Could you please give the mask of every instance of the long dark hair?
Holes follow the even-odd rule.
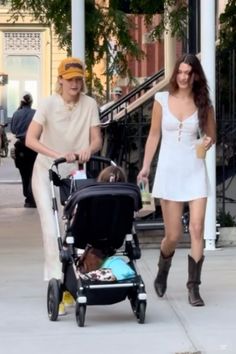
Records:
[[[192,85],[192,89],[193,97],[195,104],[198,109],[198,116],[200,128],[203,132],[206,125],[208,114],[209,107],[211,107],[212,103],[209,96],[209,90],[207,80],[199,59],[193,54],[185,54],[177,59],[169,84],[169,89],[170,93],[175,93],[178,89],[178,85],[176,79],[178,72],[180,64],[183,63],[190,65],[192,69],[191,74],[194,73],[194,80]]]

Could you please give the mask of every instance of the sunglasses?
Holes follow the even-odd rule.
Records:
[[[83,70],[83,66],[81,64],[77,63],[67,63],[69,64],[65,64],[65,70],[67,70],[71,68],[77,68]]]

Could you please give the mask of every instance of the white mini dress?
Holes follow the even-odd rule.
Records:
[[[153,197],[167,200],[184,202],[209,196],[208,195],[209,189],[209,184],[205,160],[197,158],[196,153],[196,143],[199,133],[199,124],[197,111],[182,121],[178,120],[171,112],[168,104],[169,92],[160,92],[155,95],[155,99],[162,105],[162,135],[160,149],[158,157],[157,166],[152,193]]]

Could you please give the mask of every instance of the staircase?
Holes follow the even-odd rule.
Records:
[[[111,123],[115,120],[118,120],[125,117],[125,115],[129,114],[135,109],[136,109],[149,99],[153,100],[154,95],[160,88],[160,83],[163,88],[163,82],[165,86],[164,77],[164,68],[149,78],[143,83],[136,88],[131,91],[106,109],[100,114],[100,118],[101,122],[106,122],[106,117],[110,116],[109,123]],[[121,112],[118,114],[117,116],[117,112]]]
[[[110,158],[126,170],[129,182],[133,182],[136,183],[136,177],[142,163],[145,142],[149,131],[153,101],[155,93],[165,88],[167,84],[167,81],[164,75],[164,69],[162,69],[144,82],[105,110],[100,115],[101,124],[104,135],[104,144],[102,152],[102,155]],[[152,181],[155,169],[155,165],[153,165],[150,177]]]

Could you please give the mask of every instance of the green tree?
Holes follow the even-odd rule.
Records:
[[[219,36],[219,43],[217,47],[217,64],[218,94],[219,110],[220,108],[219,117],[222,118],[224,114],[224,118],[234,116],[236,102],[235,87],[235,78],[233,73],[235,72],[236,62],[235,49],[236,51],[236,0],[229,0],[225,7],[225,11],[220,15],[219,20],[220,25]]]
[[[93,0],[85,0],[85,16],[86,14],[85,28],[86,44],[85,42],[86,60],[86,64],[88,71],[88,85],[91,93],[94,83],[99,86],[99,81],[93,74],[92,70],[93,66],[106,56],[111,56],[111,39],[115,37],[117,42],[117,49],[116,54],[104,74],[109,77],[114,72],[121,76],[127,76],[131,78],[128,66],[127,59],[129,57],[139,60],[145,55],[136,41],[131,36],[131,29],[135,27],[131,16],[127,15],[120,5],[128,1],[111,0],[109,7],[105,6],[106,1],[102,1],[98,4]],[[16,21],[21,17],[30,12],[36,20],[43,24],[53,27],[57,36],[60,47],[66,49],[69,55],[71,51],[71,0],[11,0],[11,20]],[[151,36],[155,39],[160,39],[169,24],[173,36],[181,37],[185,32],[187,21],[187,6],[185,1],[175,0],[161,0],[157,1],[143,0],[129,0],[129,11],[133,14],[146,14],[145,19],[147,24],[152,25],[153,14],[161,13],[161,20],[158,26],[154,27]]]
[[[219,38],[220,40],[219,46],[220,50],[235,48],[236,46],[236,0],[229,0],[227,4],[226,5],[224,13],[221,14],[219,18],[220,26]]]

